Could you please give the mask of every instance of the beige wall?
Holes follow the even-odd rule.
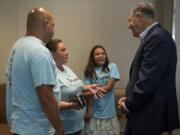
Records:
[[[25,34],[26,17],[29,10],[33,7],[37,6],[41,6],[46,8],[51,11],[54,16],[55,20],[55,38],[61,38],[65,43],[70,53],[69,62],[67,65],[71,67],[79,77],[80,77],[87,62],[90,50],[94,45],[99,44],[103,44],[107,51],[110,61],[115,62],[118,66],[121,76],[121,80],[116,84],[116,88],[125,88],[127,84],[129,75],[129,69],[137,48],[139,45],[139,40],[133,37],[131,31],[127,28],[128,20],[129,9],[136,3],[141,0],[0,0],[0,15],[1,19],[0,24],[0,77],[0,83],[5,82],[5,70],[7,66],[8,58],[10,50],[17,39]]]
[[[157,19],[161,24],[163,26],[171,33],[172,33],[172,23],[173,7],[173,0],[154,0],[157,13]]]
[[[70,57],[68,65],[74,70],[79,77],[80,77],[87,62],[90,50],[95,44],[103,44],[107,51],[110,61],[117,63],[121,76],[121,81],[115,86],[119,88],[123,88],[126,86],[128,79],[129,69],[137,48],[138,46],[138,39],[133,38],[131,32],[127,27],[128,21],[129,8],[134,5],[136,1],[118,0],[50,0],[12,0],[0,0],[0,13],[2,21],[0,21],[1,25],[0,42],[0,64],[1,62],[0,71],[0,83],[5,82],[5,70],[7,66],[8,56],[13,44],[17,39],[25,34],[26,15],[31,8],[35,6],[42,6],[46,8],[52,12],[54,16],[55,20],[55,38],[61,38],[65,43],[70,53]]]
[[[178,60],[177,66],[176,81],[176,85],[177,93],[179,104],[179,119],[180,117],[180,80],[179,82],[180,78],[180,37],[179,39],[180,31],[180,24],[179,26],[180,22],[180,13],[179,15],[180,11],[180,7],[179,9],[180,1],[178,0],[173,0],[175,1],[174,6],[174,13],[173,28],[173,34],[175,38],[175,41],[177,46],[177,50]]]
[[[7,66],[9,53],[13,43],[14,43],[17,38],[17,34],[16,33],[17,29],[16,9],[16,0],[11,1],[11,3],[10,4],[10,0],[2,0],[4,1],[0,1],[0,35],[0,83],[5,82],[5,70]]]

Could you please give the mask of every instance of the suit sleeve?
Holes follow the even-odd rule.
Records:
[[[125,104],[128,109],[131,113],[134,109],[136,109],[140,107],[150,100],[151,100],[152,96],[155,94],[159,87],[162,80],[166,73],[166,70],[168,66],[171,52],[171,44],[168,43],[164,38],[159,35],[154,35],[149,38],[144,45],[143,52],[142,60],[140,64],[140,67],[138,71],[138,78],[135,83],[131,90],[131,92],[127,97]]]

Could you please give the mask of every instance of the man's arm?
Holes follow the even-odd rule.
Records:
[[[60,117],[60,113],[58,108],[58,104],[53,92],[52,87],[48,85],[40,85],[42,86],[38,86],[37,89],[38,96],[43,110],[48,118],[50,122],[53,126],[55,128],[56,132],[57,135],[64,135],[64,130],[62,122]]]
[[[157,91],[160,85],[164,75],[166,74],[166,70],[168,66],[168,62],[171,56],[171,45],[170,45],[159,35],[158,34],[151,36],[146,42],[146,44],[143,44],[144,48],[143,49],[143,57],[137,74],[138,74],[137,80],[132,88],[132,92],[128,94],[125,101],[125,105],[130,112],[131,112],[142,105],[149,101]]]

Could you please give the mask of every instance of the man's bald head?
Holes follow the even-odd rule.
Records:
[[[30,35],[35,36],[39,38],[43,41],[45,42],[49,41],[53,34],[54,30],[54,21],[53,17],[49,11],[41,7],[36,7],[32,9],[31,9],[29,13],[28,12],[27,21],[27,35]]]
[[[31,9],[28,15],[27,20],[27,28],[34,28],[38,27],[42,25],[44,19],[50,20],[52,17],[52,16],[49,11],[48,11],[41,7],[36,7],[32,9]]]

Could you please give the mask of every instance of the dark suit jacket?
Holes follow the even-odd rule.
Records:
[[[179,128],[179,123],[177,102],[176,91],[175,78],[176,70],[177,56],[176,47],[171,35],[163,28],[162,28],[160,24],[156,24],[148,33],[142,42],[136,54],[130,70],[130,79],[127,86],[126,90],[126,94],[127,98],[125,102],[126,107],[128,108],[130,112],[127,123],[127,131],[139,134],[143,134],[147,135],[147,133],[154,135],[159,132],[166,131],[171,131],[174,129]]]

